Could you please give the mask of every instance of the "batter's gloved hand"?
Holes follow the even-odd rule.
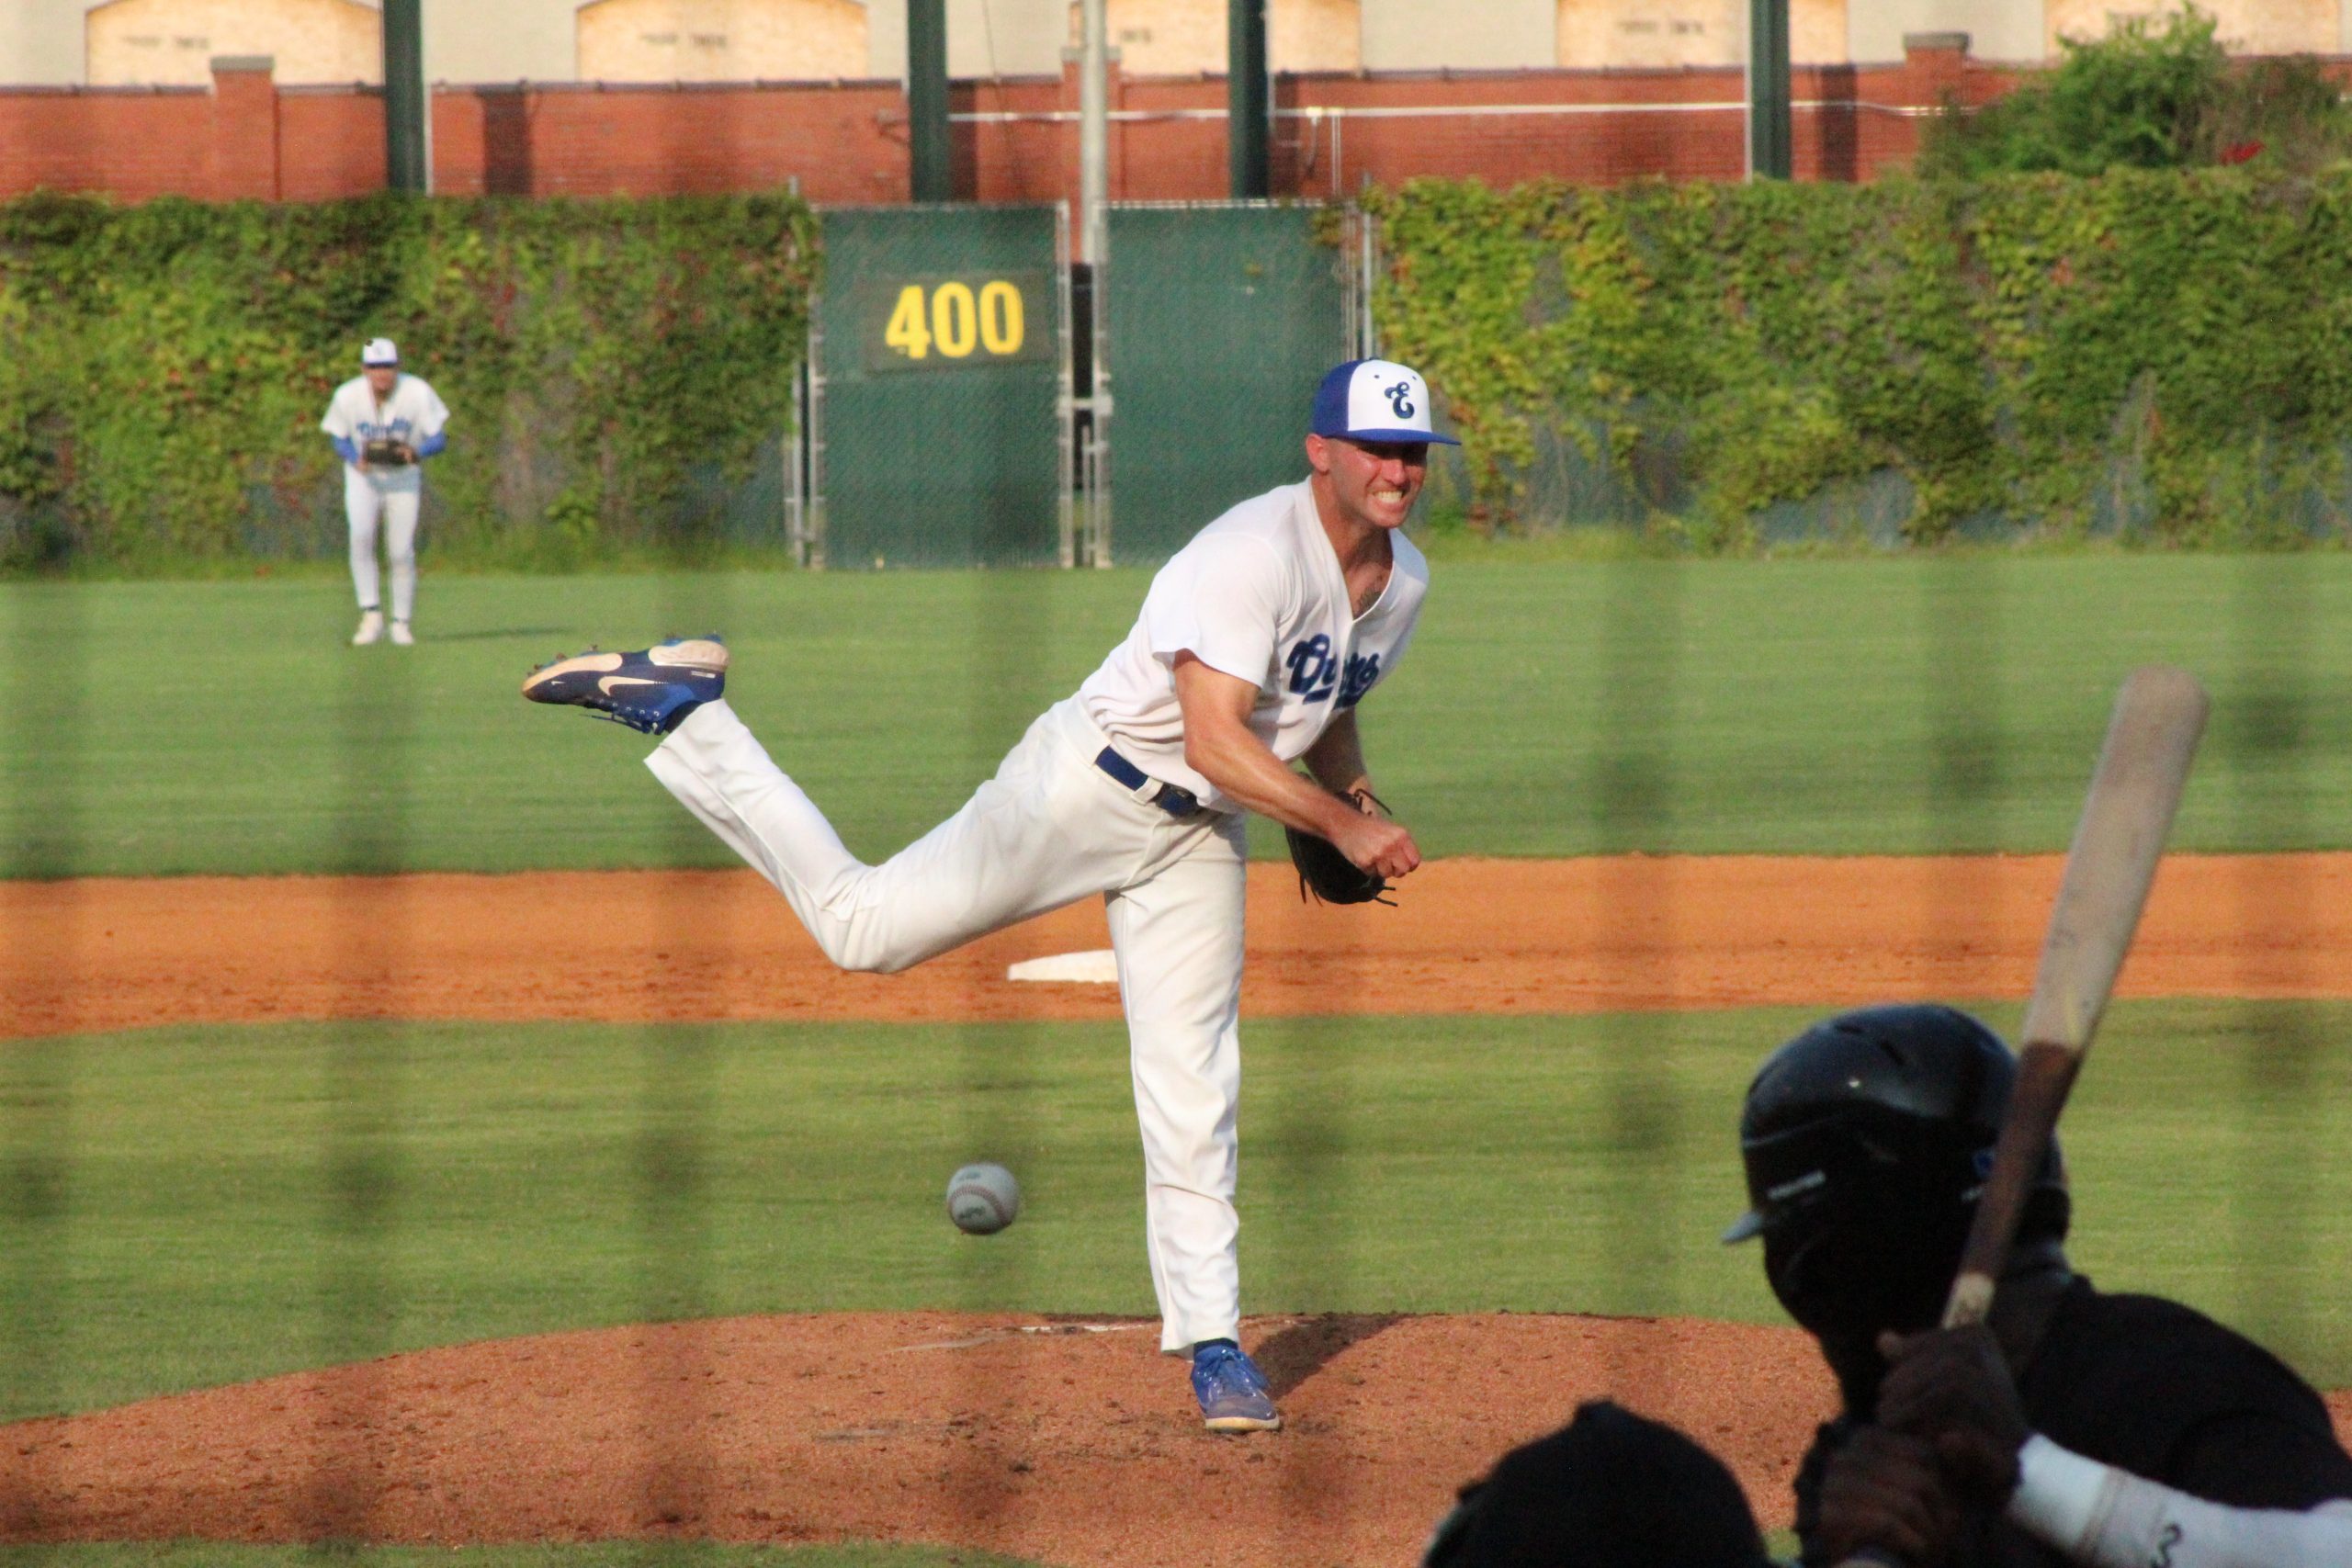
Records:
[[[1285,835],[1289,852],[1300,876],[1302,901],[1310,891],[1322,902],[1341,905],[1378,902],[1394,906],[1395,900],[1382,897],[1391,889],[1388,880],[1375,871],[1361,868],[1328,839],[1286,825]],[[1385,807],[1365,790],[1353,790],[1342,796],[1360,812],[1370,816],[1374,807]]]
[[[1962,1517],[1960,1505],[1946,1483],[1934,1446],[1923,1439],[1871,1424],[1860,1427],[1830,1458],[1823,1477],[1814,1536],[1806,1543],[1806,1562],[1843,1563],[1868,1551],[1881,1562],[1891,1558],[1911,1568],[1951,1568]]]
[[[1978,1325],[1906,1336],[1883,1336],[1879,1348],[1890,1364],[1878,1398],[1877,1416],[1882,1424],[1931,1442],[1952,1485],[1971,1503],[1995,1511],[2005,1506],[2018,1481],[2018,1454],[2031,1432],[2001,1348],[1988,1328]]]

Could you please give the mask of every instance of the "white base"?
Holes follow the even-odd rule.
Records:
[[[1117,984],[1116,958],[1113,950],[1103,949],[1058,954],[1012,964],[1007,973],[1007,978],[1012,981]]]

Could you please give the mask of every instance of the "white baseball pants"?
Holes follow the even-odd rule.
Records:
[[[648,766],[683,804],[780,890],[827,955],[845,969],[897,972],[985,934],[1095,893],[1104,897],[1131,1042],[1131,1068],[1145,1161],[1148,1253],[1170,1353],[1207,1338],[1237,1337],[1239,1315],[1236,1213],[1238,997],[1243,957],[1244,818],[1206,812],[1182,821],[1139,798],[1093,765],[1106,740],[1074,696],[1044,714],[956,815],[879,866],[857,862],[808,796],[780,769],[722,699],[696,708],[648,760]]]
[[[348,463],[345,467],[345,502],[349,526],[349,559],[357,604],[363,609],[382,607],[377,553],[379,517],[391,574],[390,618],[404,622],[412,620],[417,577],[415,544],[422,485],[420,469],[414,466],[362,471]]]

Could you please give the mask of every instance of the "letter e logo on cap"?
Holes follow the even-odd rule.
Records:
[[[1423,378],[1409,367],[1391,361],[1370,359],[1346,362],[1326,374],[1316,396],[1310,429],[1313,434],[1364,442],[1460,445],[1453,437],[1435,433],[1431,427],[1428,389]]]

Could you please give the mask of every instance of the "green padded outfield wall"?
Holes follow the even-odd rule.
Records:
[[[1114,412],[1110,426],[1113,508],[1110,553],[1115,564],[1148,564],[1165,559],[1215,516],[1239,500],[1306,475],[1302,442],[1315,389],[1322,374],[1347,356],[1349,337],[1342,251],[1316,238],[1314,208],[1206,205],[1111,209],[1105,338]]]
[[[823,561],[830,569],[1052,565],[1059,559],[1061,312],[1057,207],[958,205],[827,210],[821,214],[826,277],[821,306]]]

